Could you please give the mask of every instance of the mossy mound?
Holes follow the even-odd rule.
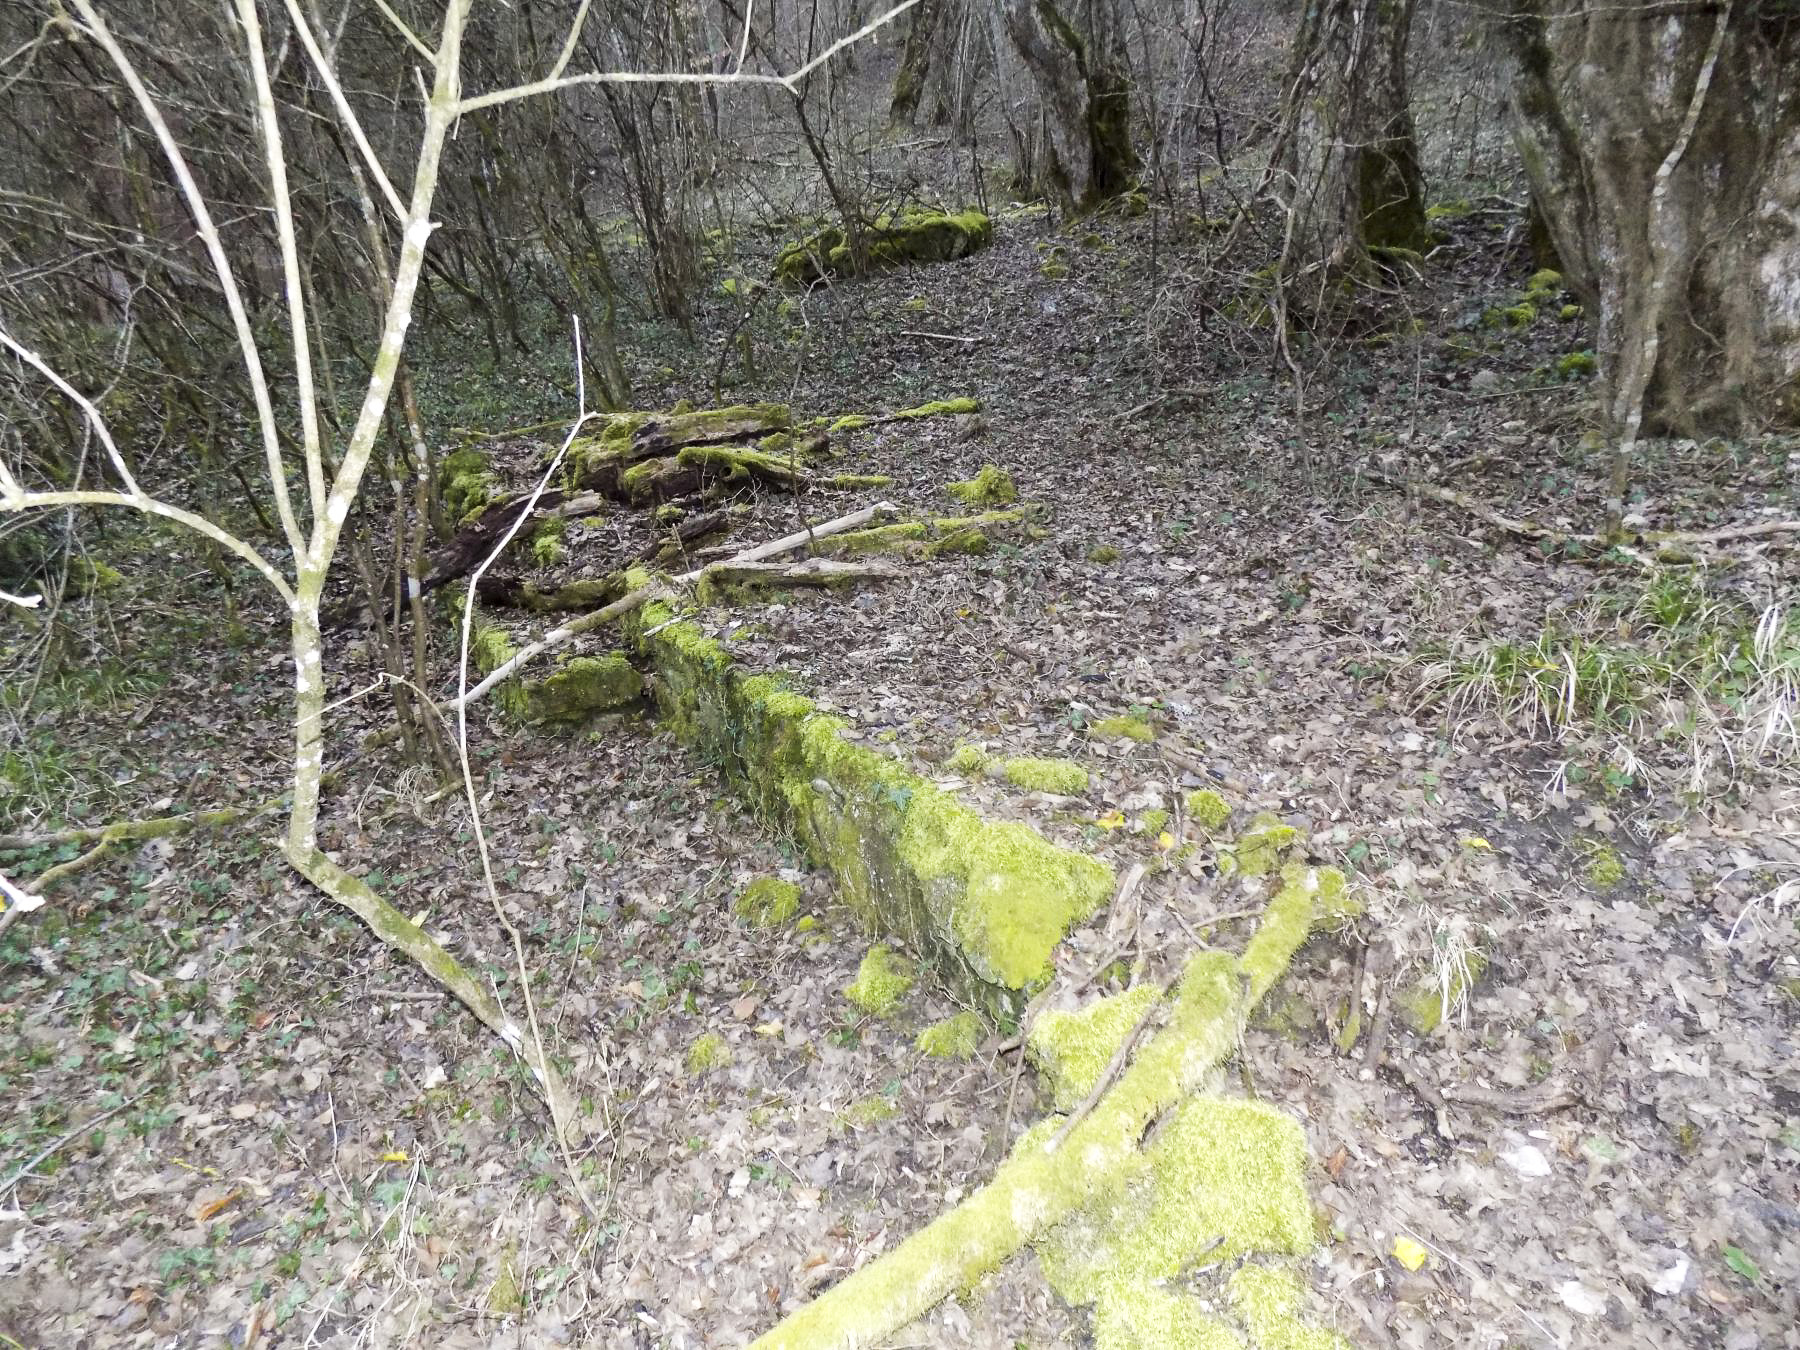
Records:
[[[499,490],[487,454],[467,446],[446,456],[438,467],[441,493],[448,514],[459,523],[466,523],[478,516]]]
[[[577,722],[597,713],[628,707],[642,696],[645,682],[622,651],[598,656],[575,656],[562,661],[553,674],[538,682],[525,684],[525,711],[532,719],[550,722]]]
[[[696,1075],[715,1069],[729,1066],[732,1058],[730,1049],[723,1036],[716,1032],[707,1032],[696,1038],[690,1045],[685,1058],[685,1063],[688,1073]]]
[[[1555,363],[1555,370],[1558,376],[1566,380],[1580,379],[1590,377],[1597,372],[1597,359],[1592,351],[1582,350],[1568,353],[1558,359]]]
[[[1230,818],[1231,808],[1221,794],[1211,789],[1198,789],[1187,794],[1184,803],[1187,815],[1210,833],[1222,828]]]
[[[1027,518],[1024,509],[986,512],[924,520],[901,521],[816,539],[814,549],[818,555],[844,557],[887,552],[909,557],[929,558],[952,553],[979,554],[989,551],[992,543],[987,531],[993,527],[1021,524]]]
[[[831,872],[843,898],[871,928],[900,936],[936,961],[941,973],[995,1013],[1017,1014],[1029,990],[1050,974],[1050,954],[1074,924],[1091,915],[1112,894],[1113,869],[1098,860],[1057,847],[1023,824],[990,822],[884,753],[848,739],[844,720],[818,713],[811,702],[770,675],[750,676],[734,663],[725,649],[661,600],[645,605],[625,622],[626,633],[657,672],[653,691],[669,727],[683,740],[718,763],[762,818],[796,836],[813,859]],[[634,571],[628,579],[633,586],[650,584],[649,573]]]
[[[1022,757],[1006,760],[1002,772],[1009,783],[1026,790],[1069,796],[1087,792],[1090,776],[1081,765],[1067,759],[1051,758]]]
[[[1017,500],[1017,490],[1009,474],[992,464],[985,464],[972,479],[947,483],[946,491],[965,504],[974,507],[991,507],[1008,505]]]
[[[958,213],[909,212],[896,216],[883,216],[862,231],[865,267],[859,267],[844,227],[832,224],[782,250],[775,261],[774,276],[780,282],[807,286],[826,277],[840,278],[902,266],[944,262],[959,259],[987,247],[992,241],[992,222],[988,216],[974,209]]]
[[[901,1000],[915,983],[914,977],[888,947],[882,944],[871,948],[860,963],[856,979],[844,990],[846,998],[865,1013],[884,1018],[891,1016],[897,1009]]]
[[[752,881],[738,896],[733,905],[734,914],[754,927],[778,927],[790,921],[798,911],[801,893],[798,885],[773,877],[763,877]]]
[[[952,1060],[968,1060],[975,1054],[980,1042],[983,1024],[979,1016],[974,1012],[966,1010],[923,1029],[915,1040],[915,1047],[918,1052],[932,1058]]]
[[[946,767],[956,773],[971,777],[983,775],[992,767],[994,760],[992,755],[980,747],[965,743],[957,745],[945,762]]]
[[[1250,825],[1221,858],[1228,857],[1233,861],[1225,869],[1246,876],[1266,875],[1279,867],[1287,851],[1298,838],[1298,831],[1282,822],[1271,813],[1263,812],[1254,817]]]

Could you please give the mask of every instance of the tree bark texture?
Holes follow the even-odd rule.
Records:
[[[1013,57],[1029,76],[1037,115],[1022,128],[1014,126],[1020,173],[1026,187],[1054,198],[1065,211],[1082,211],[1131,188],[1141,167],[1131,136],[1131,84],[1121,28],[1113,0],[1079,0],[1063,9],[1051,0],[995,0],[995,38],[1003,79]]]
[[[1686,433],[1735,432],[1770,423],[1800,425],[1800,13],[1770,0],[1725,9],[1715,4],[1675,8],[1645,0],[1592,9],[1578,0],[1519,0],[1500,24],[1514,65],[1511,119],[1536,206],[1550,230],[1568,284],[1592,316],[1611,420],[1618,429],[1630,422],[1640,386],[1645,430]],[[1657,178],[1697,104],[1696,88],[1720,23],[1726,26],[1688,139],[1657,190]],[[1652,352],[1647,372],[1633,369]]]
[[[1371,248],[1423,249],[1426,243],[1424,190],[1406,77],[1407,47],[1416,0],[1306,0],[1294,45],[1284,109],[1284,150],[1282,161],[1291,185],[1296,260],[1353,263]]]

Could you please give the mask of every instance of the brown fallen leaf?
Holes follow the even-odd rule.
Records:
[[[1325,1167],[1334,1182],[1339,1180],[1348,1158],[1347,1147],[1340,1145],[1326,1160]]]

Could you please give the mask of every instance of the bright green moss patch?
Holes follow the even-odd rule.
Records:
[[[1110,545],[1096,545],[1088,550],[1086,557],[1088,561],[1098,564],[1110,564],[1118,561],[1121,556],[1120,549]]]
[[[447,512],[461,524],[479,515],[496,491],[497,483],[486,454],[473,448],[464,448],[453,452],[444,458],[439,467],[441,489]]]
[[[1452,199],[1431,205],[1426,208],[1426,220],[1433,221],[1462,218],[1473,211],[1473,204],[1467,199]]]
[[[965,743],[957,745],[945,762],[947,768],[956,773],[972,777],[985,774],[993,764],[993,756],[983,749],[974,745]]]
[[[1068,1111],[1087,1097],[1116,1050],[1157,999],[1158,990],[1147,983],[1125,993],[1102,998],[1074,1011],[1052,1010],[1041,1014],[1027,1037],[1026,1050],[1050,1092],[1057,1110]]]
[[[1561,273],[1553,269],[1540,269],[1527,280],[1526,294],[1534,299],[1539,297],[1552,298],[1564,289],[1564,279]]]
[[[1496,306],[1484,312],[1482,319],[1483,325],[1492,328],[1522,329],[1528,327],[1536,320],[1538,312],[1535,306],[1529,303],[1522,302],[1511,306]]]
[[[867,489],[891,486],[895,480],[890,475],[872,474],[838,474],[829,479],[831,486],[840,489]]]
[[[860,429],[870,424],[874,419],[866,415],[850,414],[839,418],[828,427],[828,434],[836,434],[848,432]]]
[[[558,517],[546,521],[534,532],[531,542],[532,557],[537,566],[547,568],[561,564],[566,555],[564,544],[567,522]]]
[[[1246,876],[1264,875],[1278,868],[1285,853],[1298,837],[1298,831],[1284,824],[1271,813],[1263,812],[1258,814],[1232,848],[1236,872]]]
[[[1293,954],[1322,915],[1336,910],[1345,889],[1344,875],[1332,868],[1312,869],[1292,862],[1282,869],[1280,886],[1269,902],[1258,927],[1239,961],[1249,983],[1249,991],[1252,1001],[1261,999],[1286,969]]]
[[[935,401],[889,414],[890,420],[915,420],[939,416],[976,414],[981,411],[981,401],[972,397],[960,397],[951,399]]]
[[[1617,854],[1605,842],[1593,841],[1584,846],[1589,857],[1586,870],[1589,882],[1598,889],[1609,889],[1617,885],[1624,879],[1625,869]]]
[[[1161,808],[1152,808],[1144,812],[1138,822],[1138,833],[1154,837],[1160,835],[1169,823],[1170,814],[1168,810]]]
[[[1313,1216],[1305,1182],[1306,1158],[1303,1132],[1293,1118],[1263,1103],[1232,1099],[1190,1098],[1175,1108],[1114,1203],[1067,1223],[1039,1250],[1052,1285],[1070,1301],[1088,1303],[1123,1280],[1171,1280],[1201,1258],[1228,1262],[1254,1252],[1301,1255],[1314,1243]]]
[[[500,668],[519,653],[505,628],[489,621],[478,611],[474,617],[470,634],[469,657],[472,667],[484,677]],[[523,714],[529,708],[529,696],[522,682],[515,676],[491,691],[495,704],[505,712],[515,715]]]
[[[951,482],[946,489],[954,497],[970,506],[997,506],[1009,504],[1017,500],[1017,490],[1009,474],[992,464],[985,464],[973,479]]]
[[[1010,783],[1025,790],[1045,792],[1060,795],[1077,795],[1086,791],[1089,784],[1088,772],[1081,766],[1068,759],[1021,757],[1007,760],[1003,766],[1003,774]]]
[[[1231,808],[1220,793],[1211,789],[1198,789],[1187,794],[1184,804],[1188,816],[1210,832],[1216,832],[1226,824],[1231,814]]]
[[[983,555],[990,551],[991,541],[984,531],[974,528],[963,528],[926,545],[924,552],[926,559],[946,554]]]
[[[869,950],[860,964],[857,977],[844,991],[846,997],[857,1007],[870,1015],[886,1018],[896,1011],[901,1000],[914,984],[914,978],[891,950],[884,945],[877,945]]]
[[[1591,376],[1597,372],[1597,359],[1593,351],[1581,350],[1568,353],[1558,358],[1554,367],[1557,374],[1565,380],[1584,378]]]
[[[1307,1326],[1299,1317],[1304,1291],[1293,1273],[1250,1263],[1233,1272],[1227,1289],[1233,1312],[1250,1332],[1258,1350],[1351,1350],[1350,1342],[1329,1330]]]
[[[578,656],[563,660],[552,675],[539,682],[526,684],[525,711],[534,719],[552,722],[578,721],[596,713],[629,706],[641,697],[644,686],[642,677],[622,652],[614,652],[599,656]]]
[[[1123,1280],[1101,1286],[1094,1304],[1093,1341],[1096,1350],[1210,1350],[1244,1350],[1244,1341],[1233,1328],[1203,1312],[1196,1298],[1162,1289],[1146,1280]]]
[[[925,1028],[916,1038],[915,1047],[919,1053],[938,1059],[967,1060],[973,1056],[980,1042],[983,1024],[979,1016],[974,1012],[966,1010]]]
[[[739,895],[733,905],[733,913],[754,927],[777,927],[791,921],[798,909],[801,891],[797,885],[774,877],[762,877],[751,882]]]
[[[1146,716],[1136,713],[1108,716],[1091,723],[1089,727],[1091,734],[1110,739],[1128,739],[1140,743],[1147,743],[1155,739],[1155,730]]]
[[[696,1075],[729,1065],[732,1058],[729,1047],[723,1036],[715,1032],[707,1032],[696,1038],[690,1045],[685,1058],[686,1070],[691,1074]]]

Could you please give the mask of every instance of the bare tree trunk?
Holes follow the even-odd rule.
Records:
[[[1422,248],[1425,242],[1424,190],[1406,80],[1406,54],[1415,0],[1307,0],[1295,42],[1284,109],[1283,164],[1291,182],[1295,248],[1300,259],[1352,265],[1370,248]]]
[[[1011,50],[1030,77],[1038,105],[1043,139],[1035,145],[1024,143],[1031,130],[1014,127],[1020,174],[1025,186],[1054,197],[1065,211],[1082,211],[1130,189],[1141,166],[1131,136],[1131,84],[1119,19],[1113,0],[1081,0],[1066,13],[1052,0],[995,0],[995,47]]]
[[[1763,422],[1800,423],[1800,104],[1800,25],[1766,7],[1672,9],[1643,0],[1592,9],[1576,0],[1519,0],[1500,25],[1516,69],[1511,101],[1514,132],[1536,204],[1554,241],[1566,283],[1589,308],[1615,433],[1640,416],[1645,430],[1734,431]]]
[[[934,39],[943,9],[943,0],[922,0],[912,15],[892,91],[889,116],[893,122],[910,124],[913,120],[925,86]]]

